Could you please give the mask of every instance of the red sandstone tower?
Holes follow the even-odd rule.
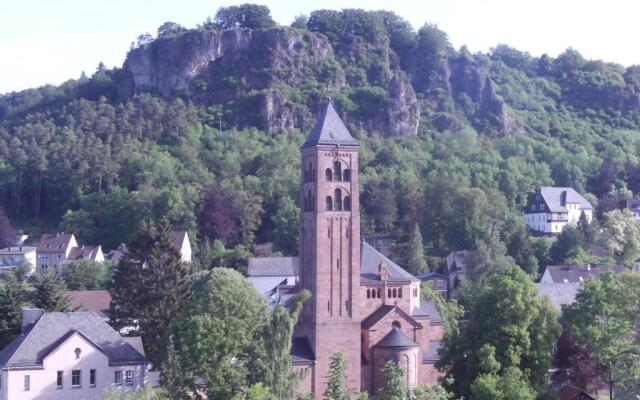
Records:
[[[315,357],[315,363],[311,373],[311,388],[317,398],[322,398],[326,385],[330,357],[337,351],[344,353],[347,361],[347,383],[350,388],[359,389],[361,385],[361,319],[359,310],[360,268],[360,228],[358,170],[358,144],[345,127],[332,105],[328,104],[319,121],[301,148],[302,175],[301,190],[300,262],[300,282],[303,288],[309,289],[313,296],[306,304],[302,314],[297,334],[306,336]]]

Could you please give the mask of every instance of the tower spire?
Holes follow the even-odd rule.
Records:
[[[306,147],[323,144],[329,145],[352,146],[358,146],[357,142],[351,135],[336,111],[332,103],[330,98],[318,121],[304,143],[302,147]]]

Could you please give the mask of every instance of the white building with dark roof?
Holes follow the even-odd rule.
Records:
[[[621,265],[605,266],[607,265],[590,265],[582,266],[560,265],[551,265],[546,267],[539,283],[580,283],[589,279],[600,279],[600,277],[604,272],[621,273],[627,269]]]
[[[136,390],[145,386],[147,379],[147,371],[150,364],[145,355],[140,338],[126,338],[121,336],[101,318],[93,312],[47,313],[37,309],[27,309],[23,313],[21,334],[0,352],[0,400],[23,400],[40,399],[55,400],[100,399],[108,391],[115,387],[125,391]]]
[[[5,272],[21,266],[25,266],[29,268],[29,273],[31,273],[35,270],[36,262],[36,246],[26,246],[20,245],[10,247],[0,250],[0,272]]]
[[[588,222],[591,223],[593,215],[593,208],[589,201],[572,188],[568,187],[542,187],[540,191],[530,196],[527,204],[524,209],[525,215],[525,220],[528,227],[534,231],[545,234],[556,234],[561,232],[567,224],[577,224],[583,212]]]

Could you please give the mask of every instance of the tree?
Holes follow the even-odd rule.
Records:
[[[105,289],[109,273],[111,267],[110,263],[102,263],[89,260],[81,260],[69,263],[65,266],[63,278],[69,290],[88,290]]]
[[[130,244],[126,253],[116,269],[110,291],[112,298],[110,309],[110,315],[116,327],[127,327],[138,326],[138,332],[143,338],[147,355],[156,362],[160,360],[162,355],[162,341],[166,337],[170,323],[181,316],[190,297],[190,287],[187,281],[187,267],[181,260],[180,254],[173,242],[173,236],[169,222],[165,219],[155,225],[143,224],[140,228],[138,235]]]
[[[286,254],[297,254],[298,249],[299,219],[299,209],[293,200],[290,197],[286,196],[280,199],[278,209],[271,219],[274,226],[273,233],[273,243],[276,249],[282,251]]]
[[[167,21],[160,26],[157,30],[157,38],[163,37],[172,36],[186,31],[186,28],[185,28],[179,24],[175,23],[176,22]]]
[[[237,238],[237,227],[232,214],[232,204],[217,186],[212,185],[205,194],[203,201],[203,205],[200,220],[201,227],[203,234],[213,240],[219,240],[225,245],[232,244]]]
[[[383,400],[407,400],[409,392],[403,380],[404,370],[392,361],[388,361],[384,366],[382,370],[382,384],[377,393],[376,394],[376,399]]]
[[[542,389],[546,382],[546,377],[551,361],[551,353],[559,332],[556,312],[547,299],[537,296],[537,291],[529,276],[518,267],[510,267],[493,274],[490,280],[484,285],[470,281],[469,286],[475,287],[473,298],[468,300],[470,320],[460,326],[459,333],[445,335],[441,358],[437,364],[438,368],[446,372],[448,377],[453,379],[452,389],[456,396],[469,396],[472,392],[472,385],[481,375],[495,375],[503,379],[515,376],[511,369],[519,369],[522,373],[522,377],[535,392]]]
[[[604,223],[602,227],[602,237],[605,247],[609,254],[614,256],[618,262],[633,260],[633,258],[639,256],[637,245],[640,241],[640,225],[636,223],[632,213],[627,210],[614,210],[605,214]]]
[[[33,303],[36,308],[42,309],[47,312],[64,312],[71,311],[70,301],[66,293],[67,289],[64,280],[55,272],[38,272],[32,277],[32,282],[34,290],[33,295]]]
[[[190,397],[189,392],[185,388],[187,387],[187,383],[191,378],[185,373],[179,356],[176,350],[173,336],[169,336],[166,354],[166,358],[160,369],[160,382],[162,387],[167,391],[171,398],[176,400],[189,399]]]
[[[506,255],[506,245],[496,237],[487,241],[482,240],[477,243],[477,247],[469,256],[467,260],[468,274],[470,278],[477,280],[485,280],[489,276],[497,272],[505,270],[515,265],[513,259]]]
[[[581,243],[583,248],[587,249],[594,243],[596,239],[597,231],[593,225],[589,222],[584,211],[582,211],[577,226],[578,230],[581,234],[582,238]]]
[[[474,381],[471,387],[472,398],[479,400],[533,400],[537,399],[536,392],[530,385],[524,377],[522,371],[515,367],[509,367],[501,376],[494,372],[481,375]]]
[[[265,326],[263,337],[265,350],[264,363],[264,376],[262,380],[270,389],[275,399],[284,400],[289,399],[298,382],[304,377],[300,374],[293,371],[291,360],[291,351],[293,332],[304,303],[311,297],[310,291],[304,290],[295,296],[289,304],[289,310],[278,304],[271,312],[269,321]]]
[[[557,370],[552,378],[560,384],[569,381],[576,387],[583,388],[590,393],[595,391],[600,385],[602,381],[600,377],[604,370],[604,366],[598,363],[585,347],[578,344],[570,332],[564,331],[558,340],[553,358],[553,365]]]
[[[330,361],[327,387],[324,394],[325,399],[330,400],[348,400],[352,397],[346,385],[346,360],[343,353],[337,352],[331,356]]]
[[[13,274],[5,273],[0,281],[0,348],[3,348],[13,340],[20,332],[22,317],[22,309],[28,305],[27,300],[27,289],[24,283],[17,280]]]
[[[293,19],[295,20],[291,23],[291,27],[299,29],[305,29],[307,28],[308,16],[304,15],[298,15]]]
[[[601,377],[610,386],[610,396],[613,400],[616,386],[622,386],[640,379],[640,344],[636,335],[640,328],[640,321],[637,317],[637,307],[640,296],[640,275],[628,272],[623,274],[604,273],[600,280],[591,279],[586,281],[576,296],[576,301],[565,309],[563,315],[563,324],[575,339],[578,344],[583,347],[595,358],[595,362],[604,366]]]
[[[581,233],[575,225],[566,225],[561,233],[557,237],[556,241],[552,246],[549,252],[554,263],[561,263],[565,262],[567,258],[573,257],[581,246],[582,241],[582,237]]]
[[[206,381],[206,393],[209,399],[227,399],[256,383],[258,377],[263,375],[260,354],[266,354],[261,339],[269,317],[269,308],[264,298],[258,293],[250,282],[236,271],[225,268],[216,268],[201,272],[193,277],[193,295],[186,316],[172,325],[172,332],[175,338],[175,346],[185,371]],[[197,382],[192,379],[188,383],[187,389],[194,391],[198,390]]]
[[[415,223],[405,246],[405,253],[406,261],[405,266],[408,272],[414,275],[417,275],[428,270],[427,262],[424,255],[424,247],[421,232],[418,224]]]
[[[275,27],[277,24],[272,18],[268,7],[263,5],[251,4],[246,3],[238,6],[221,7],[217,12],[214,19],[214,23],[221,29],[226,30],[238,28],[261,29]]]
[[[0,204],[0,249],[8,247],[15,244],[17,238],[17,234],[12,226],[4,208]]]

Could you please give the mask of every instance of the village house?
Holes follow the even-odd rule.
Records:
[[[108,391],[114,388],[123,392],[137,390],[145,386],[148,378],[149,362],[145,356],[141,339],[137,337],[122,337],[101,318],[93,312],[46,313],[37,309],[28,309],[23,311],[21,334],[0,352],[0,400],[31,400],[41,399],[54,400],[99,399]]]
[[[441,294],[445,299],[449,299],[449,277],[435,272],[424,272],[416,277],[423,282],[428,282],[431,288]]]
[[[51,270],[62,272],[64,263],[68,258],[72,250],[78,246],[75,236],[72,234],[57,233],[53,234],[43,234],[37,246],[36,253],[37,255],[36,270],[44,272]]]
[[[5,272],[18,267],[25,266],[28,268],[28,275],[32,274],[35,269],[36,263],[36,246],[28,246],[20,245],[10,247],[0,250],[0,272]]]
[[[173,231],[173,241],[174,245],[179,252],[181,257],[181,261],[189,263],[192,262],[192,250],[189,238],[188,232],[183,230],[179,231]]]
[[[448,286],[448,290],[449,298],[453,297],[460,286],[467,278],[467,266],[468,258],[471,256],[472,252],[468,250],[456,250],[449,253],[445,259],[448,278],[449,279]]]
[[[599,279],[602,274],[606,272],[621,273],[627,269],[624,266],[618,265],[611,266],[599,265],[571,266],[569,265],[552,265],[546,267],[544,272],[539,282],[548,284],[557,283],[580,283],[591,278]]]
[[[93,312],[100,317],[107,321],[109,320],[107,313],[110,307],[111,297],[109,290],[78,290],[76,291],[68,291],[66,292],[69,299],[69,304],[71,309],[77,311],[82,311]]]
[[[526,224],[532,230],[540,234],[557,234],[561,232],[567,224],[577,224],[583,212],[588,223],[591,223],[593,216],[593,209],[591,204],[581,195],[572,188],[568,187],[542,187],[540,191],[530,196],[524,210]]]
[[[302,147],[302,170],[300,188],[300,222],[299,257],[254,257],[249,262],[248,275],[258,291],[271,301],[287,305],[287,300],[303,289],[311,291],[311,299],[305,303],[295,330],[291,351],[294,369],[307,372],[297,389],[298,393],[312,392],[317,399],[323,398],[331,355],[341,351],[346,357],[346,383],[349,388],[375,392],[381,385],[380,369],[390,359],[405,369],[404,382],[409,387],[436,383],[440,375],[434,365],[443,335],[443,320],[433,303],[421,300],[421,281],[361,238],[358,163],[358,145],[330,103]]]

